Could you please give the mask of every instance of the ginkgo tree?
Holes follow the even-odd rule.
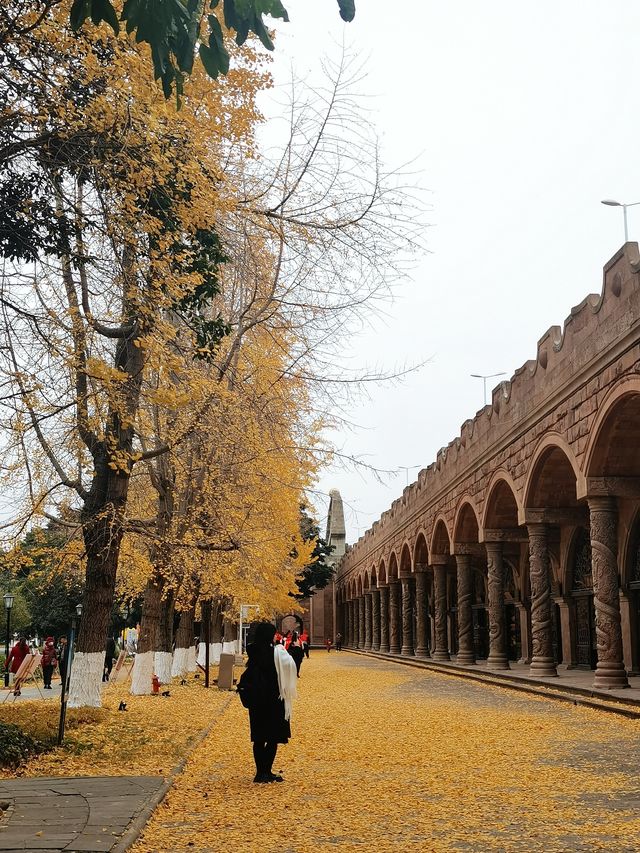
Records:
[[[223,319],[203,310],[215,295],[217,257],[211,252],[216,219],[236,204],[237,193],[221,165],[233,145],[251,153],[256,118],[255,93],[267,80],[248,46],[238,68],[213,87],[203,74],[193,80],[193,98],[180,112],[157,97],[147,57],[125,36],[103,36],[99,42],[61,27],[67,4],[53,9],[36,27],[1,34],[0,88],[5,106],[0,117],[0,192],[2,216],[0,251],[4,259],[0,288],[4,347],[0,354],[2,373],[5,483],[17,498],[22,485],[23,523],[34,513],[63,516],[71,504],[77,511],[86,557],[86,584],[70,704],[99,704],[103,651],[111,609],[131,475],[135,465],[167,451],[148,442],[137,416],[146,373],[171,357],[177,322],[204,352],[214,346],[226,330]],[[187,394],[177,399],[158,388],[157,404],[191,406]]]

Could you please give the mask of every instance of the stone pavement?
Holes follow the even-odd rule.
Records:
[[[19,851],[26,853],[49,851],[96,853],[100,851],[125,850],[127,837],[134,838],[166,790],[167,784],[162,777],[154,776],[138,777],[91,777],[70,779],[60,778],[25,778],[0,781],[0,803],[3,809],[0,819],[0,851]]]
[[[569,669],[562,665],[558,667],[558,677],[552,678],[531,676],[529,665],[511,662],[508,670],[487,669],[485,660],[473,665],[459,665],[453,656],[451,661],[435,661],[430,658],[421,658],[348,649],[353,653],[378,659],[436,671],[451,675],[543,696],[549,698],[618,713],[633,718],[640,717],[640,677],[629,677],[630,687],[622,690],[593,689],[593,671]]]

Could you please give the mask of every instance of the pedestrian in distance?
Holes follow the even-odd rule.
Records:
[[[325,645],[327,649],[327,652],[330,653],[333,643],[333,642],[332,638],[327,638],[325,641]]]
[[[5,663],[5,669],[15,675],[22,663],[24,659],[30,652],[29,646],[25,637],[20,637],[17,643],[11,649]]]
[[[337,653],[338,652],[342,650],[342,636],[340,632],[337,632],[335,640],[335,645]]]
[[[304,655],[301,641],[300,641],[298,633],[294,631],[292,635],[291,642],[288,649],[288,652],[295,662],[297,677],[300,678],[300,670]]]
[[[300,641],[301,641],[304,654],[307,659],[309,658],[309,638],[308,634],[304,628],[300,635]]]
[[[113,636],[109,636],[106,641],[105,656],[102,682],[108,682],[110,677],[116,655],[116,642]]]
[[[53,636],[46,638],[44,647],[42,653],[42,659],[41,664],[45,689],[52,689],[51,680],[55,669],[57,665],[57,653]]]
[[[279,744],[286,744],[291,736],[290,721],[293,701],[296,695],[296,672],[294,660],[280,643],[274,644],[275,626],[267,622],[252,623],[249,633],[247,648],[248,662],[240,678],[237,689],[243,705],[249,712],[250,733],[256,769],[254,783],[284,782],[282,775],[271,772]]]

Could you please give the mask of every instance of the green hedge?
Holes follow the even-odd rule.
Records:
[[[12,724],[0,723],[0,767],[4,767],[15,768],[31,756],[40,752],[44,749],[43,745],[26,734],[17,726]]]

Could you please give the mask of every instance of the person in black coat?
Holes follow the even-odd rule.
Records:
[[[248,662],[237,687],[243,704],[249,711],[250,732],[256,769],[255,783],[283,782],[282,776],[272,773],[272,767],[277,751],[278,744],[285,744],[291,736],[290,722],[285,719],[285,702],[279,698],[278,674],[275,667],[273,641],[276,631],[275,625],[261,621],[250,634],[247,650]]]
[[[289,646],[288,651],[295,663],[296,667],[297,676],[300,677],[300,669],[304,656],[304,652],[297,632],[293,632],[291,642]]]

